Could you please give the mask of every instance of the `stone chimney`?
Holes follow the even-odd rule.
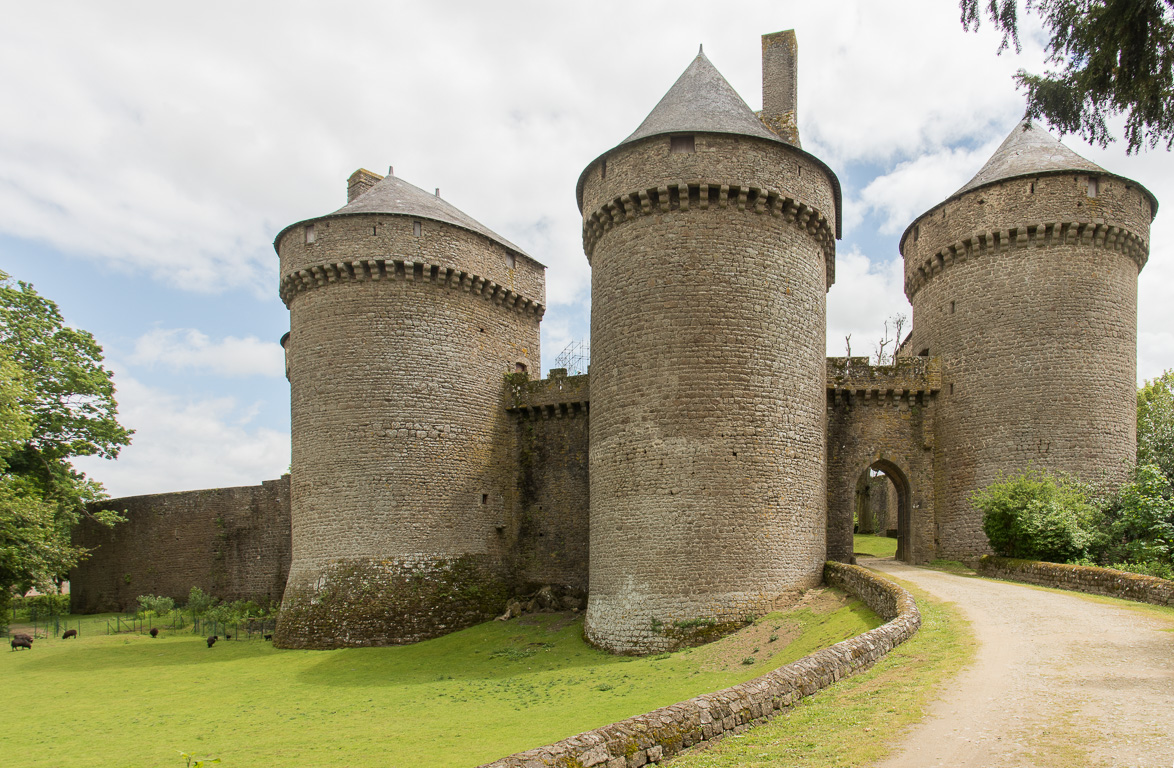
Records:
[[[793,29],[762,36],[763,109],[760,116],[764,124],[785,141],[797,147],[801,146],[797,129],[797,39]]]
[[[365,169],[361,168],[352,173],[348,180],[347,197],[347,202],[350,203],[373,186],[384,177]]]

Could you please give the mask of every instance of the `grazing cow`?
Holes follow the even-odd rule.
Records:
[[[264,634],[263,636],[265,641],[271,641],[273,637],[274,636],[270,633],[271,634]]]
[[[157,638],[159,632],[158,628],[151,628],[149,632],[149,633],[152,638]]]
[[[78,638],[78,631],[75,629],[69,629],[64,632],[62,638],[63,639]]]
[[[32,649],[32,639],[25,635],[17,635],[11,638],[11,647],[14,652],[18,648]]]
[[[207,648],[211,648],[219,638],[215,635],[207,637]]]
[[[230,640],[232,639],[232,635],[228,633],[226,633],[226,640]]]

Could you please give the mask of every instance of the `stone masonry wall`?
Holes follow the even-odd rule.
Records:
[[[589,504],[588,453],[589,427],[589,388],[587,375],[567,377],[565,369],[554,369],[547,380],[532,381],[524,374],[514,374],[508,378],[506,406],[514,418],[517,462],[517,506],[513,535],[517,574],[523,582],[534,586],[547,584],[566,587],[585,596],[588,588]]]
[[[793,592],[819,583],[825,551],[825,298],[834,250],[832,180],[808,161],[791,147],[775,142],[716,134],[696,134],[695,153],[671,153],[668,135],[617,147],[586,170],[583,177],[584,248],[592,264],[590,481],[591,485],[591,584],[585,631],[590,641],[613,651],[646,653],[666,649],[682,641],[655,630],[681,622],[704,622],[732,628]]]
[[[913,306],[913,330],[908,350],[942,358],[941,389],[937,402],[935,451],[939,557],[966,559],[989,552],[980,517],[969,504],[970,495],[1003,474],[1031,467],[1071,473],[1097,482],[1121,480],[1135,451],[1136,304],[1138,271],[1147,258],[1151,201],[1137,188],[1118,178],[1102,178],[1096,197],[1089,197],[1088,173],[1066,173],[996,182],[951,199],[922,216],[907,231],[902,242],[907,294]]]
[[[482,236],[448,224],[425,219],[416,236],[413,216],[366,214],[318,221],[314,243],[307,243],[301,227],[288,228],[277,243],[282,265],[282,295],[290,310],[290,336],[287,344],[291,386],[293,480],[291,489],[293,560],[275,640],[283,647],[334,647],[412,642],[466,626],[501,611],[510,592],[506,520],[516,486],[511,449],[513,425],[502,404],[506,376],[520,363],[539,370],[539,323],[544,303],[542,266]]]
[[[102,507],[127,511],[127,521],[109,529],[85,519],[73,532],[73,544],[93,550],[70,574],[71,610],[76,613],[119,611],[135,606],[137,596],[144,594],[165,595],[184,603],[193,585],[224,600],[251,599],[264,604],[280,600],[290,563],[289,476],[259,485],[140,496],[113,499],[103,503]]]
[[[927,562],[935,557],[934,432],[937,395],[940,384],[940,362],[936,358],[901,357],[891,366],[870,366],[867,358],[827,358],[827,523],[828,559],[852,563],[853,521],[858,485],[871,467],[885,472],[897,490],[899,510],[905,510],[907,521],[889,521],[889,527],[899,529],[899,557],[915,563]]]
[[[1055,588],[1113,597],[1158,605],[1174,607],[1174,582],[1150,576],[1097,567],[1082,566],[1005,558],[988,555],[979,559],[977,569],[980,574],[989,577]]]
[[[740,731],[771,717],[837,681],[868,668],[901,643],[913,636],[920,626],[921,617],[910,593],[861,567],[828,562],[824,571],[827,582],[860,597],[875,613],[888,620],[886,624],[767,673],[759,678],[574,736],[551,745],[518,753],[490,763],[482,768],[625,768],[658,763],[688,748]]]

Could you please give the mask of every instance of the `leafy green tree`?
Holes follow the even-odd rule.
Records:
[[[1152,381],[1147,381],[1139,390],[1137,396],[1137,465],[1152,464],[1158,466],[1170,481],[1174,483],[1174,370],[1168,370]]]
[[[94,454],[114,459],[133,433],[119,425],[111,373],[103,367],[101,349],[89,333],[66,327],[55,303],[39,295],[27,283],[16,283],[0,271],[0,604],[6,601],[13,588],[23,592],[35,585],[47,590],[60,580],[85,552],[70,543],[71,528],[85,515],[107,525],[122,519],[117,512],[87,507],[106,496],[100,484],[73,469],[70,459]]]
[[[1025,0],[1024,11],[1040,15],[1050,37],[1047,47],[1048,63],[1058,69],[1032,75],[1021,68],[1014,78],[1027,93],[1026,118],[1045,120],[1062,134],[1073,133],[1102,146],[1113,140],[1105,122],[1110,115],[1125,114],[1125,136],[1130,154],[1145,145],[1152,149],[1164,140],[1167,150],[1174,146],[1174,0]],[[983,12],[1003,35],[999,53],[1011,46],[1020,52],[1018,0],[960,0],[963,28],[978,29]]]
[[[1100,564],[1134,570],[1166,578],[1174,578],[1174,488],[1166,474],[1156,465],[1142,464],[1135,468],[1129,481],[1118,488],[1105,502],[1104,515],[1105,521],[1095,546],[1095,557]]]

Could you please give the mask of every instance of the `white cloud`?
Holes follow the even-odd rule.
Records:
[[[1002,141],[1001,137],[989,141],[977,149],[951,148],[923,155],[913,160],[900,163],[890,172],[876,177],[862,189],[855,204],[864,210],[874,211],[884,217],[880,230],[884,234],[900,234],[915,218],[941,202],[958,189],[978,171]]]
[[[290,462],[290,435],[252,424],[256,408],[250,404],[241,404],[231,397],[196,399],[187,400],[147,386],[125,375],[117,375],[121,424],[135,430],[131,445],[123,449],[117,461],[107,461],[93,456],[74,460],[75,467],[103,483],[113,497],[182,490],[257,484],[263,480],[276,478],[286,471]]]
[[[266,376],[284,376],[284,352],[279,344],[262,341],[255,337],[237,338],[231,336],[215,341],[196,329],[155,329],[138,338],[127,362],[148,367],[162,366],[175,371],[192,369],[199,373],[229,377]]]
[[[851,334],[852,355],[873,355],[876,344],[884,334],[884,322],[898,313],[911,319],[912,311],[904,296],[903,285],[903,267],[900,259],[885,261],[874,261],[857,249],[837,254],[836,281],[827,297],[827,355],[842,356],[846,354],[845,336]],[[910,325],[907,320],[903,334],[908,332]]]

